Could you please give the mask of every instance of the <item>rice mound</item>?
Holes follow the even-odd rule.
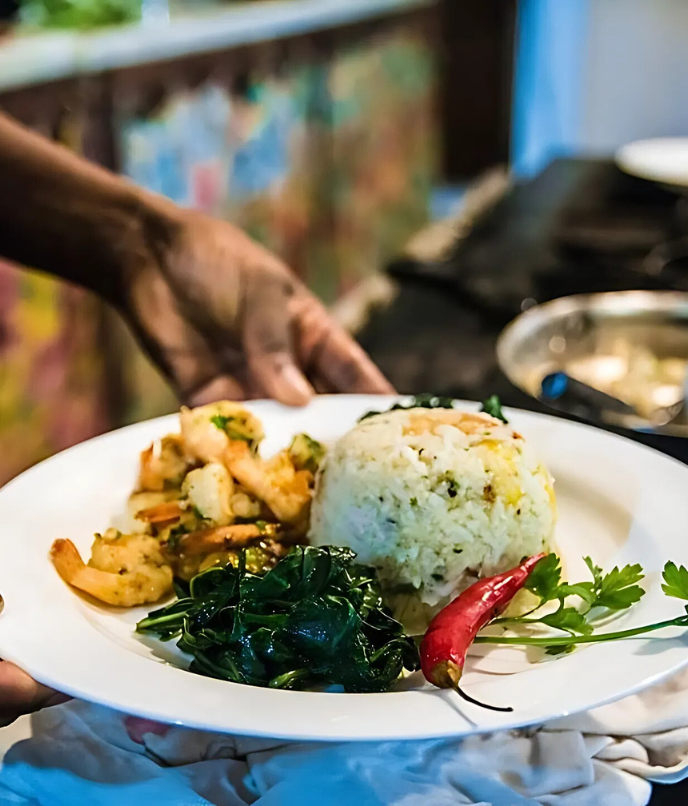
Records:
[[[528,556],[550,548],[557,514],[551,475],[527,447],[523,438],[510,427],[488,415],[444,409],[411,409],[388,412],[366,419],[342,437],[328,453],[318,479],[312,509],[310,539],[316,545],[348,546],[357,553],[359,561],[375,567],[388,603],[408,629],[423,629],[431,615],[476,579],[506,570]]]

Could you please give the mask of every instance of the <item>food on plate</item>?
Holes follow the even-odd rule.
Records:
[[[496,395],[492,395],[482,402],[481,411],[501,421],[508,425],[508,421],[503,412],[500,398]]]
[[[237,403],[225,400],[192,409],[182,407],[180,415],[181,438],[186,452],[192,459],[202,463],[222,461],[224,453],[232,442],[242,442],[248,445],[252,452],[256,453],[264,435],[262,425],[257,417]]]
[[[263,501],[280,521],[290,524],[301,524],[305,532],[311,502],[314,474],[307,470],[297,470],[289,450],[281,452],[267,462],[263,462],[252,453],[246,443],[236,441],[230,443],[224,454],[224,460],[231,473],[248,493]]]
[[[507,424],[487,414],[433,407],[429,408],[401,408],[365,418],[331,447],[320,470],[312,511],[309,538],[314,545],[332,544],[351,548],[362,562],[375,568],[386,599],[392,606],[396,617],[412,632],[421,632],[435,612],[476,579],[509,569],[526,557],[546,551],[552,546],[556,509],[552,478],[521,436]]]
[[[172,591],[174,576],[185,581],[207,568],[237,562],[242,549],[245,565],[254,573],[273,567],[295,543],[303,542],[307,529],[315,475],[325,452],[323,446],[305,434],[297,435],[290,445],[270,459],[264,461],[258,453],[264,434],[260,420],[238,403],[223,401],[192,409],[182,408],[180,416],[181,434],[171,434],[159,439],[141,453],[137,487],[128,500],[126,534],[113,529],[95,537],[90,560],[85,564],[71,540],[55,540],[51,556],[58,573],[69,584],[108,604],[129,607],[153,603]]]
[[[504,612],[516,594],[526,583],[533,569],[545,555],[540,554],[529,558],[513,569],[475,583],[463,592],[433,618],[422,640],[420,648],[420,663],[425,678],[437,687],[454,689],[463,697],[475,703],[459,686],[467,652],[480,630]],[[511,707],[503,708],[477,703],[494,710],[512,711]]]
[[[152,633],[166,640],[178,638],[178,647],[193,656],[191,671],[234,682],[277,688],[304,688],[337,685],[349,692],[386,691],[405,669],[412,671],[418,669],[418,654],[415,644],[385,609],[372,570],[353,562],[355,554],[346,548],[297,547],[273,568],[260,576],[248,572],[243,553],[238,564],[208,570],[191,579],[186,596],[140,621],[136,629],[141,633]]]
[[[494,577],[478,581],[461,594],[434,617],[420,645],[420,662],[425,678],[439,688],[452,688],[466,700],[490,710],[513,711],[512,707],[499,707],[478,701],[466,694],[459,686],[467,651],[472,642],[539,647],[552,656],[571,652],[577,644],[605,642],[636,637],[669,627],[688,627],[688,615],[684,614],[669,620],[627,629],[594,634],[596,627],[609,621],[611,615],[629,609],[644,596],[645,591],[638,583],[645,577],[639,563],[616,567],[606,574],[588,556],[584,559],[593,579],[573,584],[561,581],[561,562],[555,554],[528,557],[517,567]],[[688,601],[688,569],[668,561],[664,566],[662,590],[668,596]],[[538,598],[537,604],[522,615],[501,617],[517,593],[524,587]],[[477,635],[486,626],[501,628],[501,632]],[[513,635],[519,628],[523,633]]]
[[[64,581],[108,604],[124,607],[153,603],[175,590],[180,598],[139,621],[137,631],[176,641],[180,649],[192,656],[191,671],[239,683],[289,689],[338,687],[350,692],[387,691],[403,674],[421,668],[430,684],[453,689],[473,703],[497,710],[512,709],[477,702],[458,687],[471,643],[538,647],[551,656],[568,653],[578,644],[630,638],[670,627],[688,627],[687,613],[663,622],[601,633],[595,631],[642,599],[643,568],[634,563],[605,573],[586,556],[590,579],[574,583],[562,581],[560,559],[551,552],[556,509],[551,476],[505,419],[498,397],[487,399],[480,413],[458,411],[449,399],[430,395],[394,405],[388,413],[368,413],[326,453],[324,446],[303,433],[269,460],[260,457],[263,423],[239,404],[226,401],[180,412],[181,433],[164,436],[141,453],[137,487],[128,500],[126,533],[113,528],[96,535],[87,565],[70,540],[55,540],[50,556]],[[688,569],[668,562],[663,570],[663,592],[688,602]],[[530,595],[527,611],[512,605],[522,588]],[[419,654],[414,638],[423,636]],[[315,545],[304,545],[307,533]]]
[[[103,535],[96,535],[89,564],[84,563],[71,540],[55,540],[51,552],[52,560],[59,574],[66,582],[84,592],[111,605],[126,607],[155,602],[172,590],[173,578],[172,570],[163,554],[159,543],[154,537],[140,534],[125,535],[115,530],[109,530]]]

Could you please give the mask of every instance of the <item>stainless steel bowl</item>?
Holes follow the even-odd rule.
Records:
[[[688,437],[688,415],[685,408],[670,424],[658,424],[652,418],[652,406],[668,405],[682,399],[685,375],[688,370],[688,293],[629,291],[566,297],[530,308],[506,327],[498,340],[497,354],[500,367],[512,383],[533,397],[540,399],[541,381],[551,372],[562,371],[633,405],[639,414],[621,415],[610,412],[599,412],[597,418],[606,424],[633,430],[670,436]]]

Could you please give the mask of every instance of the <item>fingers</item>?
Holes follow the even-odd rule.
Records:
[[[290,289],[286,283],[274,281],[247,288],[244,327],[244,346],[249,369],[255,384],[264,390],[267,395],[287,405],[303,405],[311,399],[314,391],[297,365],[293,348],[292,317],[289,309]]]
[[[239,401],[247,399],[246,389],[239,382],[230,376],[226,375],[222,375],[215,378],[200,388],[188,394],[185,399],[186,404],[192,407],[203,405],[221,400],[226,400]]]
[[[325,309],[315,298],[304,292],[294,299],[291,307],[296,323],[299,345],[299,354],[304,366],[314,375],[320,377],[336,391],[354,393],[385,394],[393,393],[394,389],[357,343],[330,317]]]
[[[42,708],[65,702],[70,698],[36,682],[27,674],[12,663],[0,661],[0,726],[8,725],[21,715],[33,712]]]

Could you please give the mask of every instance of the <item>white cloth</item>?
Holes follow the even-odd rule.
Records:
[[[33,717],[33,736],[11,748],[0,771],[0,803],[21,806],[157,806],[247,806],[454,806],[460,804],[575,806],[641,806],[649,801],[652,781],[671,783],[688,776],[688,670],[661,686],[583,715],[563,719],[539,729],[439,741],[336,744],[288,744],[187,730],[130,718],[104,708],[76,701],[44,711]]]

